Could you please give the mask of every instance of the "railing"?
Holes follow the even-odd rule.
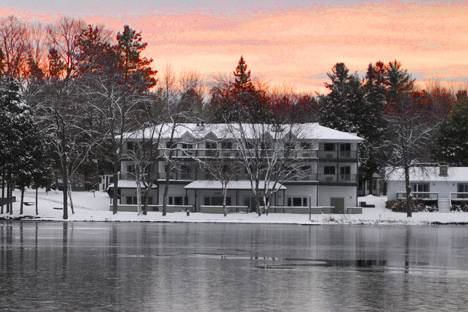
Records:
[[[451,200],[457,200],[468,201],[468,192],[452,192],[451,195]]]
[[[166,211],[169,212],[192,212],[194,209],[193,205],[166,205]],[[119,211],[125,211],[136,212],[138,209],[138,205],[134,204],[118,204],[118,207],[117,205]],[[164,206],[160,204],[156,205],[150,204],[152,205],[147,205],[147,211],[162,211],[162,206]],[[142,203],[140,206],[141,209],[143,209],[144,204]],[[113,207],[112,204],[109,206],[111,211]]]
[[[413,199],[426,200],[438,200],[438,193],[434,192],[411,192],[410,195]],[[404,192],[397,192],[396,195],[396,199],[401,200],[406,199],[406,193]]]
[[[207,213],[224,213],[224,210],[222,205],[201,205],[200,207],[200,211],[198,212]],[[238,205],[236,206],[232,206],[226,205],[227,212],[230,213],[248,213],[249,207],[247,206]]]
[[[356,184],[358,176],[355,174],[335,174],[329,175],[323,174],[319,174],[315,173],[311,173],[293,177],[289,177],[285,183],[290,182],[312,181],[316,182],[317,181],[324,184]],[[174,170],[169,173],[169,180],[193,181],[194,180],[217,180],[209,172],[202,170],[196,170],[194,168],[189,172],[185,172]],[[230,177],[230,181],[249,180],[249,176],[245,173],[237,172]],[[119,175],[119,178],[123,180],[135,180],[134,174],[130,173],[124,173]],[[166,172],[159,172],[161,173],[152,175],[153,180],[157,180],[161,181],[166,179]],[[140,187],[144,187],[143,181]]]
[[[176,148],[171,150],[169,149],[159,149],[159,156],[165,158],[171,157],[176,158],[204,158],[208,159],[213,158],[213,159],[220,158],[239,159],[243,156],[240,150],[236,149],[190,149]],[[285,157],[295,159],[317,159],[317,150],[290,150],[282,149],[278,150],[272,149],[262,149],[258,151],[252,150],[245,151],[246,157],[256,157],[260,156],[265,158],[270,157],[276,157],[280,158]]]
[[[320,150],[322,151],[318,151],[318,156],[320,160],[338,160],[349,161],[353,161],[357,160],[357,151],[326,151]]]
[[[325,213],[323,214],[333,213],[335,212],[335,208],[331,206],[310,206],[312,207],[306,206],[271,206],[267,209],[269,214],[270,213],[281,213],[304,214],[320,214]],[[265,206],[260,206],[261,210],[265,212]]]
[[[357,183],[357,175],[355,174],[329,174],[331,175],[323,174],[318,174],[318,180],[319,182],[328,184],[329,183],[334,184],[338,184],[342,183],[346,184],[351,183]]]

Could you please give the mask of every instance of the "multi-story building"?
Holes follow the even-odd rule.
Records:
[[[223,199],[221,185],[201,164],[223,160],[226,166],[234,166],[242,157],[240,135],[248,142],[255,140],[254,135],[232,131],[229,124],[202,124],[185,123],[177,124],[173,132],[172,125],[162,125],[155,135],[159,137],[158,151],[156,157],[157,162],[151,175],[155,179],[147,202],[153,210],[157,210],[161,205],[166,182],[168,185],[167,202],[169,206],[190,206],[193,211],[203,211],[207,207],[221,206]],[[351,133],[343,132],[322,126],[317,123],[295,124],[295,140],[287,143],[274,144],[280,147],[282,155],[286,155],[296,164],[300,162],[302,174],[290,176],[276,184],[274,195],[271,201],[272,206],[290,207],[333,206],[339,209],[357,206],[358,164],[358,145],[363,139]],[[227,206],[252,208],[251,184],[247,174],[240,161],[229,180],[227,187]],[[135,158],[129,157],[122,161],[119,184],[121,210],[136,210]],[[130,155],[144,139],[148,142],[149,132],[148,129],[127,134],[124,154]],[[166,177],[168,161],[172,168]],[[260,181],[260,189],[265,185],[265,181]],[[244,125],[244,130],[255,125]],[[265,154],[272,150],[265,148]]]

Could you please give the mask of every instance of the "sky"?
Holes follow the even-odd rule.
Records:
[[[290,88],[303,92],[323,91],[327,73],[336,62],[345,62],[352,72],[363,73],[370,62],[399,60],[423,85],[431,81],[455,87],[468,85],[468,1],[372,1],[351,0],[311,1],[299,0],[277,1],[272,0],[250,1],[201,0],[197,1],[151,0],[130,1],[126,0],[63,0],[59,1],[39,0],[0,0],[0,16],[15,15],[24,19],[51,22],[63,16],[81,17],[88,23],[103,24],[113,30],[119,30],[125,23],[142,32],[144,40],[148,42],[147,55],[154,59],[154,67],[163,72],[169,64],[176,73],[195,71],[200,73],[208,80],[215,76],[232,72],[240,56],[244,56],[255,77],[274,86]]]

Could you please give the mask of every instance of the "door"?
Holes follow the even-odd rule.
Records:
[[[335,213],[344,213],[344,198],[340,197],[341,198],[330,198],[330,206],[331,206],[335,208]]]

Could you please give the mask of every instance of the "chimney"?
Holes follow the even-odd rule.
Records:
[[[440,165],[439,168],[439,176],[443,177],[447,177],[448,175],[448,165]]]

